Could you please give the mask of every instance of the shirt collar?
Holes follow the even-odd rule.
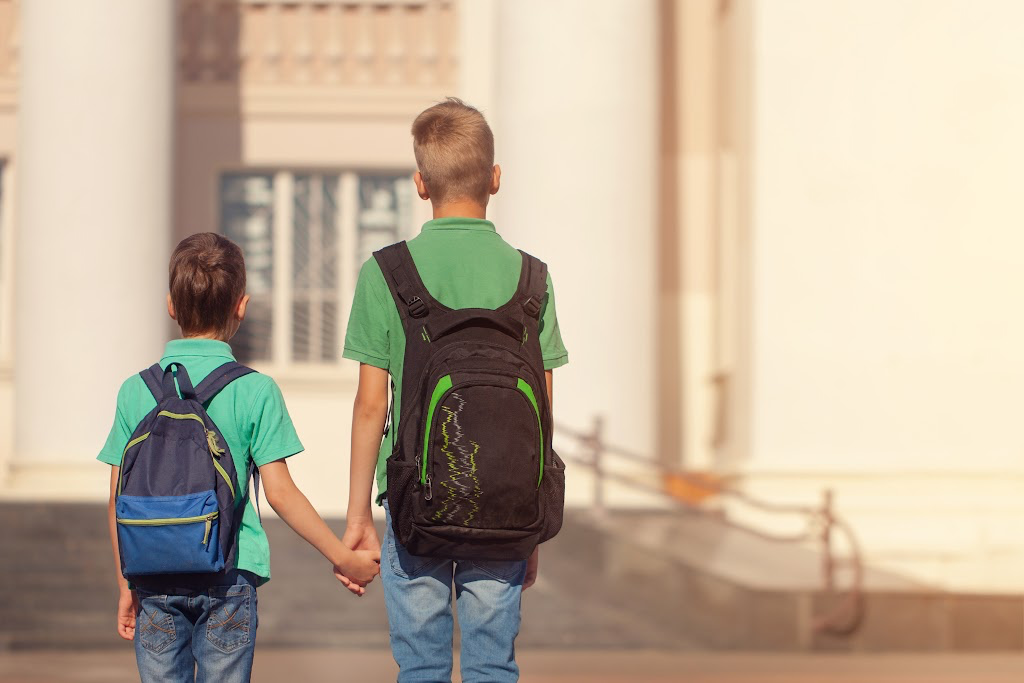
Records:
[[[213,339],[193,338],[182,338],[167,342],[163,358],[167,359],[171,357],[188,356],[215,357],[223,357],[229,360],[235,360],[230,345],[223,341]]]
[[[484,219],[469,218],[463,217],[448,217],[431,220],[425,223],[422,228],[423,231],[444,230],[453,229],[496,233],[496,228],[492,222]]]

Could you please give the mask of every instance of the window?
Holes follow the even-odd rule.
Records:
[[[246,321],[231,344],[242,362],[267,362],[276,365],[321,365],[339,361],[345,321],[360,265],[378,248],[410,236],[415,231],[411,172],[380,173],[279,171],[223,174],[220,187],[221,232],[241,246],[246,257],[249,300]]]

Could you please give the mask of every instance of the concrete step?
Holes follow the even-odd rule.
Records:
[[[113,575],[114,563],[107,536],[105,505],[94,504],[0,502],[0,528],[4,528],[0,567],[0,649],[49,648],[77,649],[123,647],[113,628],[117,594]],[[279,520],[267,518],[265,524],[271,545],[273,580],[259,590],[260,646],[387,648],[388,625],[380,583],[373,584],[364,598],[353,597],[336,582],[325,560]],[[585,600],[578,600],[566,584],[600,576],[600,569],[586,564],[576,551],[584,541],[575,533],[579,527],[586,538],[590,530],[570,523],[556,540],[545,547],[540,581],[523,596],[523,625],[518,644],[524,647],[636,648],[689,649],[695,643],[649,619],[633,605],[609,604],[598,589]],[[344,529],[344,520],[327,520],[339,535]]]
[[[1024,597],[1019,592],[991,595],[946,591],[874,566],[865,568],[861,610],[849,610],[839,594],[822,590],[821,558],[816,548],[772,541],[735,527],[715,515],[644,510],[621,510],[601,516],[569,509],[561,534],[542,548],[540,580],[524,596],[521,647],[597,648],[893,651],[1024,649]],[[0,505],[0,527],[5,530],[0,561],[5,579],[0,585],[0,648],[86,648],[124,646],[114,633],[115,586],[103,504],[4,503]],[[265,520],[271,544],[273,580],[260,591],[260,645],[319,647],[387,647],[388,627],[379,583],[363,598],[354,598],[338,585],[324,560],[277,519]],[[848,632],[831,632],[815,627],[819,619],[832,613]],[[342,520],[328,520],[338,534],[345,528]],[[841,575],[839,589],[847,587],[848,576]]]
[[[603,586],[628,586],[626,602],[632,602],[654,619],[670,622],[680,635],[715,649],[886,651],[956,650],[1024,650],[1024,597],[1017,593],[982,595],[942,591],[887,570],[865,567],[861,609],[849,610],[840,594],[823,590],[821,556],[815,548],[772,541],[729,525],[724,519],[692,513],[618,512],[602,517],[586,516],[575,523],[591,528],[586,563],[601,568]],[[831,631],[816,626],[821,618],[835,613],[838,628]],[[594,586],[569,584],[583,600]],[[612,601],[621,601],[618,593],[602,596]]]

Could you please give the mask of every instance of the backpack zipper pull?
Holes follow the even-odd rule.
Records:
[[[226,451],[218,446],[217,433],[212,430],[208,430],[206,431],[208,446],[213,456],[218,458]]]
[[[207,518],[205,524],[205,532],[203,540],[201,544],[205,546],[208,545],[209,540],[212,528],[212,519]]]
[[[425,500],[430,501],[432,498],[432,487],[430,475],[428,474],[425,481],[425,487],[426,485],[425,494]]]

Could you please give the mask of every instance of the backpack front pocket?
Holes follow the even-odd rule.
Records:
[[[428,404],[418,465],[423,492],[422,513],[430,523],[479,529],[522,529],[534,524],[538,518],[538,486],[543,456],[541,426],[532,393],[522,390],[524,382],[515,377],[479,374],[454,383],[448,374],[438,381]]]
[[[210,490],[192,494],[173,496],[118,496],[117,503],[118,538],[126,576],[139,575],[218,572],[225,567],[219,543],[219,510],[215,491]]]

